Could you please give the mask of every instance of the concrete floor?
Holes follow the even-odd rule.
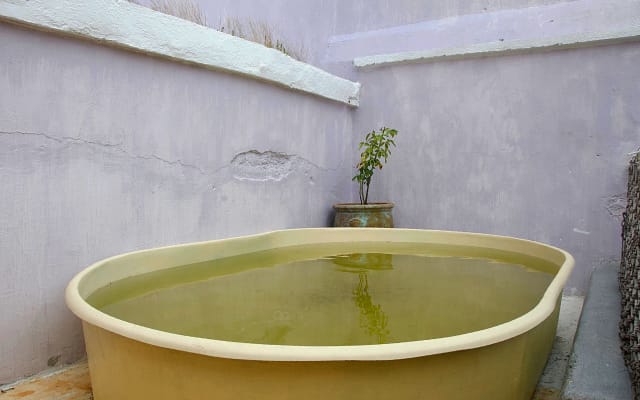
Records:
[[[573,296],[563,296],[557,330],[553,347],[543,374],[538,382],[538,386],[532,400],[558,400],[562,399],[562,392],[564,385],[565,379],[569,366],[573,345],[581,314],[583,305],[583,297]]]
[[[48,371],[31,378],[0,388],[0,400],[20,399],[25,400],[92,400],[91,387],[87,363],[85,361],[60,369]],[[583,297],[565,296],[562,301],[556,339],[548,362],[532,400],[560,400],[576,332],[583,304]]]
[[[73,365],[53,370],[46,371],[33,377],[20,381],[10,385],[5,385],[0,388],[0,400],[18,399],[25,400],[88,400],[93,399],[87,362],[83,361]]]
[[[618,265],[614,263],[597,269],[592,273],[588,293],[581,316],[565,382],[563,393],[563,400],[633,400],[633,394],[630,377],[625,365],[620,348],[621,342],[618,333],[618,326],[621,311],[620,296],[618,285]]]

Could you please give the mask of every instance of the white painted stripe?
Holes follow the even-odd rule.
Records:
[[[308,64],[297,61],[278,51],[174,17],[170,16],[121,0],[1,0],[0,5],[0,21],[6,21],[71,35],[170,59],[199,65],[206,68],[234,73],[277,84],[291,89],[308,93],[358,107],[360,84],[336,76]]]
[[[413,51],[358,57],[354,59],[354,65],[359,68],[414,62],[433,62],[443,60],[476,58],[483,57],[564,49],[630,42],[635,41],[640,41],[640,26],[635,26],[620,30],[616,30],[604,32],[596,32],[584,33],[547,38],[500,41],[474,44],[443,49],[433,49],[422,51]]]

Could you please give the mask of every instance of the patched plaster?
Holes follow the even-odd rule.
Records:
[[[288,175],[294,170],[294,161],[295,157],[287,154],[269,151],[263,152],[252,150],[235,155],[231,163],[234,178],[242,180],[247,180],[262,181],[271,180],[280,181]]]
[[[627,193],[621,193],[613,195],[605,199],[605,208],[609,215],[622,223],[623,214],[626,208],[627,202]]]
[[[308,177],[310,183],[313,184],[313,177],[310,170],[319,168],[307,160],[296,155],[287,154],[282,152],[249,150],[235,155],[230,163],[231,173],[234,179],[240,180],[257,181],[280,181],[286,178],[292,173],[297,171],[302,173]]]

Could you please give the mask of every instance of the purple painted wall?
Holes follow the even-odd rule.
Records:
[[[64,306],[63,290],[72,276],[91,263],[105,257],[137,249],[247,234],[277,229],[328,225],[331,205],[349,195],[352,110],[348,106],[255,81],[25,29],[0,23],[0,185],[3,189],[0,202],[0,384],[46,369],[50,365],[74,361],[84,353],[79,322]]]
[[[214,2],[206,0],[193,0],[204,12],[210,25],[218,27],[225,17],[235,17],[267,22],[286,42],[296,48],[300,46],[305,49],[306,61],[317,66],[330,68],[331,59],[327,60],[327,48],[329,38],[334,35],[348,34],[450,17],[508,9],[522,8],[574,1],[574,0],[505,0],[498,1],[460,0],[435,2],[420,0],[352,0],[348,1],[336,0],[305,1],[293,0],[274,0],[267,3],[258,3],[252,0],[218,0]]]
[[[568,293],[584,294],[592,269],[620,260],[620,225],[626,187],[626,167],[631,153],[640,148],[640,76],[636,66],[640,64],[640,43],[634,43],[516,55],[503,55],[455,61],[444,61],[355,69],[352,64],[354,57],[408,51],[425,51],[509,40],[521,41],[622,30],[635,26],[640,14],[640,3],[626,0],[607,2],[583,0],[566,2],[502,2],[491,5],[485,2],[448,2],[420,8],[416,2],[395,2],[393,11],[374,6],[357,8],[358,2],[350,2],[340,15],[354,15],[352,33],[337,22],[336,32],[345,34],[331,37],[324,68],[362,83],[360,108],[354,117],[354,130],[361,134],[384,125],[399,129],[398,147],[374,184],[373,198],[396,201],[396,226],[485,232],[528,238],[563,247],[575,255],[578,265],[568,284]],[[378,25],[366,19],[379,12]],[[405,25],[387,28],[390,21]]]
[[[397,147],[372,188],[374,199],[396,201],[396,226],[482,232],[521,237],[544,242],[566,249],[576,257],[577,267],[568,284],[569,291],[583,294],[591,271],[596,267],[620,259],[620,225],[626,187],[626,166],[632,152],[640,147],[640,43],[545,53],[386,67],[360,72],[358,76],[363,86],[361,107],[355,117],[355,131],[367,131],[385,124],[398,129]]]
[[[454,0],[443,1],[401,0],[392,1],[383,0],[353,0],[349,1],[337,1],[339,10],[336,14],[336,28],[333,34],[345,34],[408,24],[424,21],[471,14],[490,12],[507,9],[513,9],[567,2],[575,0]]]
[[[304,43],[310,62],[362,82],[361,107],[357,109],[255,81],[0,23],[0,187],[5,188],[0,199],[0,340],[0,384],[45,369],[50,364],[73,361],[83,353],[79,324],[63,304],[62,291],[72,275],[92,262],[124,251],[182,242],[211,239],[282,228],[327,225],[332,203],[358,197],[351,181],[357,143],[366,132],[385,124],[401,131],[388,165],[374,180],[372,199],[396,201],[396,226],[476,231],[525,237],[564,247],[579,261],[568,290],[583,294],[592,268],[619,258],[620,214],[623,208],[627,155],[640,147],[640,43],[533,54],[394,66],[361,70],[335,63],[326,50],[332,36],[459,15],[562,2],[547,0],[485,2],[464,0],[432,3],[403,0],[393,3],[367,0],[306,2],[278,0],[261,9],[251,0],[215,2],[201,2],[213,25],[224,16],[250,17],[272,23],[287,39]],[[358,48],[365,55],[372,48]]]

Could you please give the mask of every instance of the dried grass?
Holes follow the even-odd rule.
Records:
[[[306,58],[306,52],[303,46],[296,48],[285,44],[274,31],[272,26],[265,22],[248,19],[242,20],[235,17],[227,17],[221,25],[216,29],[222,32],[254,42],[279,51],[295,59],[302,61]]]
[[[150,8],[156,11],[175,16],[182,19],[187,20],[206,27],[209,27],[205,14],[199,6],[198,4],[190,0],[151,0],[150,4]]]
[[[199,5],[191,0],[152,0],[148,1],[136,0],[128,0],[129,2],[144,6],[156,11],[192,22],[206,27],[210,27],[207,22],[206,15],[202,10]]]
[[[215,29],[219,31],[275,49],[295,59],[302,61],[306,60],[306,51],[302,45],[296,48],[285,44],[275,33],[273,27],[267,23],[250,19],[242,20],[236,17],[228,17],[217,27],[209,25],[205,14],[198,4],[191,0],[128,0],[129,2],[150,8],[156,11],[190,21],[203,26]]]

